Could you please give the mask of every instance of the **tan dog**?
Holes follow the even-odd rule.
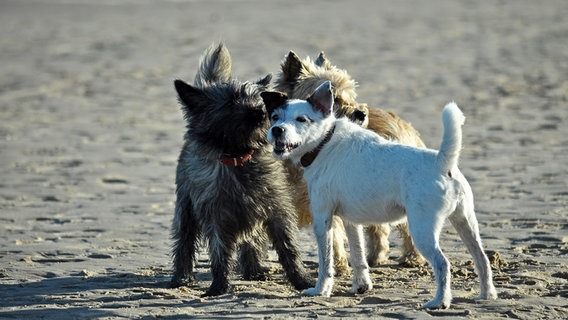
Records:
[[[335,116],[339,118],[344,116],[384,137],[406,145],[424,148],[425,146],[416,129],[393,113],[377,108],[369,108],[366,104],[357,102],[355,89],[356,83],[347,72],[332,65],[322,52],[314,62],[308,57],[303,61],[291,50],[281,65],[281,72],[277,76],[275,89],[286,93],[290,99],[307,99],[324,81],[330,81],[333,87]],[[375,266],[386,261],[388,257],[389,242],[388,238],[391,229],[389,224],[375,224],[367,227],[365,231],[367,235],[367,259],[370,266]],[[291,182],[295,187],[295,202],[298,213],[300,227],[306,226],[312,223],[312,217],[309,207],[309,201],[306,184],[303,182],[301,169],[294,165],[290,161],[286,161],[286,165],[289,172]],[[339,274],[348,273],[348,267],[347,256],[344,248],[345,232],[343,224],[340,218],[334,214],[333,221],[333,244],[335,269]],[[396,226],[402,238],[402,252],[399,262],[407,266],[415,266],[424,264],[425,260],[416,249],[409,234],[407,223],[405,222]],[[367,115],[362,120],[358,115],[362,112]]]

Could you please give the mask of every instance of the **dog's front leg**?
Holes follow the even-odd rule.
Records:
[[[173,251],[173,261],[174,273],[171,282],[171,287],[175,287],[186,286],[192,283],[194,279],[193,274],[193,270],[198,241],[201,235],[200,226],[196,218],[192,203],[187,191],[183,190],[177,194],[174,223],[172,228],[173,234],[173,238],[175,241]]]
[[[362,225],[354,224],[350,222],[346,221],[345,226],[348,238],[350,249],[350,260],[353,271],[353,277],[352,286],[350,292],[353,293],[363,293],[372,288],[372,283],[370,277],[368,264],[366,259],[364,238]]]
[[[314,210],[313,219],[313,225],[314,231],[318,245],[319,266],[318,279],[315,287],[304,290],[303,294],[313,296],[318,295],[330,297],[334,281],[333,254],[332,244],[333,240],[333,233],[331,229],[332,216],[331,213],[316,213]]]
[[[313,278],[309,275],[303,265],[301,258],[301,253],[298,248],[296,237],[298,230],[293,220],[294,214],[283,208],[282,214],[274,213],[272,217],[266,223],[268,232],[273,243],[274,248],[278,254],[279,260],[282,265],[287,276],[296,289],[301,290],[314,286]]]

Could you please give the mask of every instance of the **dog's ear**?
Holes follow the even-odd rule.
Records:
[[[361,126],[363,126],[366,120],[367,116],[367,114],[362,110],[356,110],[350,115],[349,120]]]
[[[330,64],[330,63],[325,55],[323,51],[321,51],[314,63],[317,67],[318,66],[325,68],[329,68]]]
[[[200,60],[199,65],[199,69],[195,78],[195,85],[201,87],[205,86],[209,83],[229,82],[231,79],[231,72],[232,64],[230,54],[223,41],[216,46],[212,45],[205,51]]]
[[[202,105],[206,98],[202,91],[198,88],[192,86],[181,80],[175,80],[174,83],[175,88],[178,94],[179,100],[183,107],[184,112],[186,117],[190,114],[187,114],[196,107]]]
[[[333,110],[333,94],[331,90],[331,81],[326,81],[321,84],[307,100],[312,106],[316,110],[322,113],[323,117],[328,117]]]
[[[261,93],[261,96],[263,100],[267,110],[268,114],[271,115],[276,108],[280,107],[286,103],[288,99],[288,97],[286,93],[274,91],[266,91]]]
[[[267,89],[272,79],[272,74],[269,74],[263,78],[260,79],[255,83],[260,86],[264,89]]]
[[[283,80],[289,83],[296,83],[299,76],[303,67],[302,63],[299,57],[292,51],[290,51],[281,65],[282,74],[283,76]]]

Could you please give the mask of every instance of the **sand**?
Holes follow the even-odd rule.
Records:
[[[280,1],[151,1],[9,0],[0,2],[0,276],[0,319],[232,318],[377,318],[568,319],[568,5],[565,0],[537,1]],[[350,277],[338,277],[333,297],[303,297],[285,281],[273,250],[269,252],[270,281],[245,282],[235,273],[232,292],[218,297],[200,298],[210,282],[207,255],[201,253],[196,271],[199,282],[190,288],[168,289],[171,261],[170,225],[173,214],[175,167],[185,127],[173,87],[173,79],[193,80],[200,53],[213,42],[224,40],[232,53],[235,77],[246,80],[277,72],[284,56],[291,49],[303,57],[324,51],[332,62],[347,70],[358,82],[359,101],[394,111],[417,127],[427,145],[437,149],[441,135],[441,108],[454,99],[467,116],[461,167],[474,189],[481,234],[492,261],[499,298],[495,301],[473,301],[480,287],[470,257],[450,224],[444,228],[440,244],[452,264],[454,301],[450,310],[428,311],[419,308],[436,290],[429,267],[403,268],[396,265],[401,240],[393,233],[389,263],[372,269],[373,290],[363,295],[349,295]],[[315,277],[317,273],[316,244],[310,229],[301,231],[303,259]]]

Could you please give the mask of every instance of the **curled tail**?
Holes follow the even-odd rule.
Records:
[[[437,157],[438,166],[442,173],[448,172],[457,165],[462,145],[462,131],[461,127],[465,121],[465,117],[461,111],[455,103],[451,102],[446,105],[443,110],[442,115],[444,130],[442,141]]]

